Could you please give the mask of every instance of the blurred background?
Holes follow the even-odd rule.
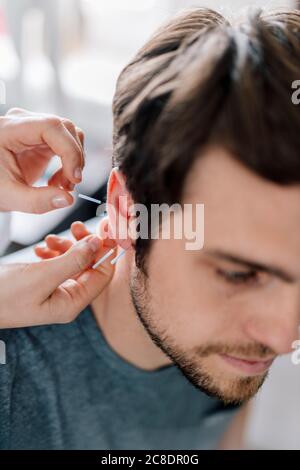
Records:
[[[254,6],[266,8],[279,7],[300,7],[300,2],[289,0],[276,1],[224,0],[196,1],[172,0],[0,0],[0,79],[5,86],[5,97],[0,104],[0,113],[4,114],[10,107],[16,106],[35,111],[54,113],[71,119],[84,130],[86,137],[86,166],[82,183],[75,191],[100,199],[104,198],[107,178],[111,167],[111,143],[112,123],[111,106],[116,80],[123,67],[161,23],[180,9],[195,6],[206,6],[216,9],[229,17]],[[246,446],[250,448],[275,449],[300,449],[300,366],[294,366],[289,358],[285,357],[272,367],[271,376],[254,401],[246,436]],[[14,213],[7,215],[0,226],[0,248],[4,256],[2,262],[13,262],[20,259],[33,259],[32,248],[23,249],[36,243],[49,233],[59,233],[67,229],[74,220],[86,220],[95,217],[97,206],[76,197],[73,207],[42,215]],[[58,159],[52,162],[44,178],[39,184],[43,184],[59,164]]]

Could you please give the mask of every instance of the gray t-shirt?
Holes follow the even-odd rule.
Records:
[[[224,406],[219,400],[209,397],[191,384],[174,364],[155,371],[145,371],[125,361],[108,344],[98,326],[91,310],[87,308],[71,324],[0,330],[0,339],[6,343],[6,364],[0,364],[0,449],[107,449],[111,450],[138,449],[151,450],[210,449],[215,447],[238,407]]]

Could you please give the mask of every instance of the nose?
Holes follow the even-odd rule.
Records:
[[[288,354],[293,351],[292,343],[299,338],[300,330],[300,287],[288,286],[284,291],[280,290],[270,301],[260,305],[258,310],[249,318],[245,325],[245,334],[253,341],[261,343],[270,348],[278,355]]]

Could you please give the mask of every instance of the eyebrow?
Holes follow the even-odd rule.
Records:
[[[267,265],[254,261],[245,258],[239,255],[234,254],[230,253],[220,250],[209,250],[204,252],[209,255],[217,258],[226,260],[252,269],[258,271],[266,272],[275,276],[288,283],[293,283],[297,280],[294,276],[275,266]]]

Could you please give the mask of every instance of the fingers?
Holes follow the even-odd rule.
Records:
[[[35,247],[34,248],[35,253],[39,258],[44,259],[49,259],[54,258],[60,255],[61,253],[58,251],[52,250],[47,247],[37,246]]]
[[[72,121],[63,118],[62,122],[64,126],[65,126],[76,141],[81,149],[81,168],[84,168],[85,161],[84,160],[84,134],[82,130],[78,127],[74,125]]]
[[[68,251],[72,247],[73,243],[72,241],[62,237],[56,235],[50,234],[45,239],[46,246],[41,246],[39,245],[34,248],[35,254],[39,257],[43,259],[48,259],[56,257],[61,255]]]
[[[67,191],[72,191],[74,188],[74,184],[69,182],[69,181],[65,176],[63,168],[60,168],[52,175],[48,181],[48,186],[52,186],[64,189]]]
[[[54,187],[34,187],[28,186],[19,182],[11,182],[7,187],[7,192],[9,196],[10,205],[17,211],[39,214],[45,213],[54,209],[69,207],[73,202],[73,196],[66,191],[62,189]]]
[[[74,185],[82,181],[82,171],[84,167],[84,135],[82,130],[74,125],[70,120],[47,114],[29,112],[19,108],[13,108],[4,116],[0,117],[0,146],[5,154],[12,160],[16,159],[5,174],[5,193],[9,195],[9,200],[3,203],[3,210],[12,210],[41,214],[55,209],[66,207],[72,204],[74,198],[68,193],[74,189]],[[62,166],[49,180],[48,187],[36,188],[31,186],[43,172],[52,155],[57,155],[61,158]]]
[[[66,253],[73,245],[72,241],[66,238],[60,237],[56,235],[52,234],[49,234],[45,239],[45,241],[49,249],[56,250],[60,252],[62,254]]]
[[[84,138],[82,130],[76,127],[71,121],[56,116],[38,113],[31,113],[21,109],[13,109],[1,120],[0,133],[0,141],[2,146],[13,152],[17,149],[18,151],[25,150],[28,146],[33,147],[37,145],[45,144],[57,155],[61,158],[63,170],[66,177],[70,183],[76,184],[80,182],[82,178],[82,170],[84,165],[83,144]]]
[[[65,253],[73,246],[73,242],[71,240],[59,236],[54,234],[50,234],[46,236],[45,241],[46,246],[37,245],[34,249],[36,255],[43,259],[50,259],[56,257]],[[76,241],[80,240],[91,234],[83,223],[79,221],[75,221],[71,226],[71,232]]]
[[[89,235],[90,235],[90,233],[86,227],[82,222],[78,221],[75,222],[71,224],[71,232],[75,239],[78,241]]]
[[[82,178],[82,172],[84,161],[82,146],[78,144],[78,139],[74,137],[60,120],[57,121],[53,120],[48,126],[44,126],[42,133],[42,138],[57,155],[60,156],[65,176],[71,183],[75,184],[80,182]]]
[[[73,279],[68,279],[61,284],[43,304],[43,307],[47,312],[46,316],[59,323],[67,323],[73,321],[83,308],[93,301],[103,290],[111,280],[114,274],[115,266],[110,263],[111,258],[108,258],[100,265],[95,269],[87,269],[77,276],[73,276]],[[109,248],[103,246],[98,252],[94,261],[95,262],[107,252]]]
[[[0,270],[1,297],[0,308],[0,328],[12,328],[36,325],[70,322],[79,314],[81,310],[100,294],[112,278],[114,271],[114,266],[107,261],[103,264],[99,270],[88,269],[78,275],[76,279],[69,279],[73,272],[80,270],[87,264],[91,264],[98,248],[102,246],[100,240],[90,236],[80,241],[65,254],[57,258],[37,263],[2,266]],[[20,298],[23,302],[20,310]],[[100,257],[102,253],[102,247],[99,252]]]
[[[40,282],[41,288],[41,294],[43,297],[47,297],[61,284],[68,279],[71,278],[85,270],[93,265],[98,253],[101,253],[102,249],[102,241],[96,236],[89,236],[73,245],[66,253],[55,258],[46,260],[39,263],[40,279],[44,278],[48,280],[44,282],[46,283]]]
[[[87,270],[76,279],[70,279],[66,281],[56,289],[50,297],[46,300],[42,306],[47,312],[46,316],[52,319],[52,322],[63,323],[67,323],[73,321],[80,312],[98,296],[112,279],[114,271],[114,266],[110,264],[106,263],[110,265],[100,271],[91,269]]]

